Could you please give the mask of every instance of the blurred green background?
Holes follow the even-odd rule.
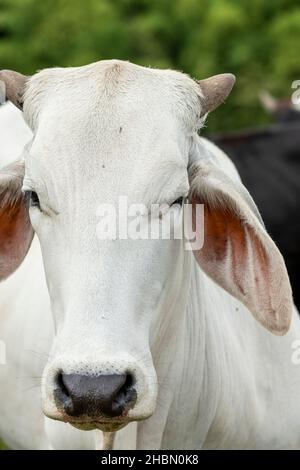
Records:
[[[203,78],[213,74],[227,71],[235,73],[239,79],[236,88],[227,105],[211,115],[208,123],[210,132],[218,130],[230,130],[267,123],[270,118],[262,109],[258,99],[258,92],[264,88],[279,96],[291,96],[291,82],[300,78],[300,62],[298,50],[300,46],[300,0],[83,0],[0,0],[0,67],[15,69],[24,73],[32,73],[38,69],[51,66],[81,65],[101,59],[118,58],[146,65],[183,70],[196,78]]]

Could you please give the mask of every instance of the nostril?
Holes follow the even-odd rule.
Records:
[[[112,404],[112,411],[117,414],[122,414],[125,410],[126,412],[131,408],[133,408],[136,402],[137,396],[136,391],[134,387],[134,379],[131,374],[127,374],[126,379],[124,383],[120,388],[114,398]]]
[[[133,376],[130,374],[128,374],[127,373],[125,382],[121,388],[120,387],[119,393],[122,393],[126,395],[131,388],[132,388],[134,380],[133,381]]]
[[[61,371],[57,374],[56,381],[56,386],[54,394],[56,403],[59,407],[63,406],[64,410],[70,415],[74,415],[74,407],[73,402],[70,391],[66,384],[64,380],[64,375]]]
[[[57,384],[60,390],[65,396],[70,397],[70,395],[69,391],[64,382],[63,375],[64,374],[60,372],[57,376]]]

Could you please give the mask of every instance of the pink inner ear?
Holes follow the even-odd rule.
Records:
[[[278,334],[285,332],[289,324],[291,311],[291,293],[289,281],[283,259],[275,245],[263,228],[259,224],[255,227],[245,218],[239,217],[231,208],[210,204],[206,201],[204,205],[204,244],[202,249],[193,252],[199,264],[210,277],[231,294],[244,303],[257,319],[261,323],[270,330]],[[196,211],[193,211],[193,231],[196,227]],[[193,203],[199,203],[199,200],[194,200]]]
[[[21,196],[18,200],[13,203],[13,206],[2,208],[0,212],[0,280],[4,279],[14,272],[22,262],[26,255],[30,246],[34,233],[30,222],[28,210],[28,204],[25,197]]]
[[[204,244],[203,248],[195,253],[196,258],[201,264],[205,264],[207,270],[215,277],[219,277],[218,270],[223,274],[227,276],[227,280],[222,280],[222,284],[230,281],[234,284],[227,287],[236,295],[238,290],[241,297],[247,296],[247,292],[253,281],[257,289],[260,287],[260,280],[263,281],[262,289],[264,294],[265,283],[269,281],[268,276],[269,269],[267,256],[263,247],[254,233],[253,228],[239,220],[235,214],[229,210],[211,207],[206,203],[204,209],[204,218],[205,222],[204,233]],[[251,274],[251,280],[245,273]],[[258,269],[258,273],[254,272]]]

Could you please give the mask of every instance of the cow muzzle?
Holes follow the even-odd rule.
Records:
[[[139,364],[129,363],[115,366],[111,363],[97,364],[86,363],[86,367],[82,363],[70,366],[70,362],[66,360],[67,366],[63,366],[63,358],[56,362],[45,369],[42,389],[44,413],[51,418],[69,423],[80,429],[89,430],[98,428],[104,431],[114,431],[126,425],[131,421],[145,419],[152,415],[155,409],[157,389],[157,381],[154,369],[150,371]]]

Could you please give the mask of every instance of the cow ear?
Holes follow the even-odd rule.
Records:
[[[29,216],[29,202],[28,198],[22,191],[22,186],[24,174],[24,165],[21,161],[10,165],[0,170],[0,281],[6,278],[16,270],[23,260],[27,253],[34,235]]]
[[[9,70],[2,70],[0,73],[0,104],[1,104],[8,100],[21,110],[23,109],[23,96],[25,92],[27,82],[29,77],[27,77],[17,72]]]
[[[200,87],[201,93],[203,96],[201,106],[201,117],[208,113],[216,109],[220,105],[224,102],[229,95],[235,83],[236,79],[234,75],[229,73],[225,73],[212,76],[206,79],[196,81]]]
[[[201,249],[195,249],[194,254],[201,268],[218,284],[244,304],[261,324],[270,331],[278,335],[283,335],[288,331],[292,317],[293,305],[292,294],[289,279],[283,258],[275,244],[267,233],[261,220],[258,211],[252,198],[242,183],[232,180],[219,169],[210,164],[203,165],[195,162],[190,169],[190,200],[193,205],[192,218],[193,230],[197,230],[197,215],[199,211],[195,211],[194,204],[204,204],[204,243]]]

